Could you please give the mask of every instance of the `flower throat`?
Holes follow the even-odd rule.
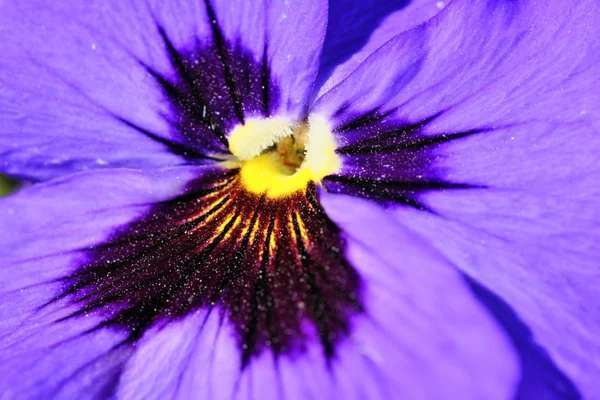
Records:
[[[234,129],[229,138],[230,150],[239,162],[240,174],[243,186],[250,192],[256,194],[265,194],[270,198],[281,198],[306,189],[310,182],[319,183],[324,176],[336,172],[340,165],[339,159],[335,152],[335,146],[330,129],[324,120],[313,116],[307,123],[294,124],[282,119],[266,119],[250,120]]]
[[[270,78],[267,60],[258,65],[244,48],[221,42],[199,43],[185,51],[178,49],[163,30],[159,28],[174,70],[171,76],[146,67],[163,89],[165,98],[172,107],[169,122],[177,142],[161,141],[176,153],[194,163],[201,161],[206,169],[187,185],[184,193],[153,206],[138,219],[121,227],[103,243],[87,251],[85,260],[74,273],[65,278],[62,293],[54,300],[67,299],[75,306],[73,313],[63,319],[82,318],[90,313],[101,313],[105,320],[94,329],[111,328],[127,332],[126,342],[135,343],[154,327],[161,327],[196,313],[220,313],[224,329],[231,329],[239,346],[240,368],[246,367],[253,358],[266,351],[278,356],[306,351],[314,345],[320,346],[328,360],[335,355],[338,344],[350,335],[352,317],[363,311],[360,278],[345,257],[345,243],[338,228],[326,215],[319,202],[317,186],[324,177],[338,170],[340,166],[330,128],[325,120],[315,116],[302,123],[274,115],[280,102],[276,82]]]

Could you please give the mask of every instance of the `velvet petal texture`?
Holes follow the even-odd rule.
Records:
[[[315,338],[304,350],[275,357],[267,350],[242,369],[239,347],[233,326],[221,308],[201,309],[166,324],[158,323],[136,342],[130,342],[126,330],[103,327],[102,323],[110,314],[92,312],[74,318],[69,316],[83,305],[65,297],[49,303],[61,290],[61,278],[75,271],[84,261],[86,249],[104,242],[115,229],[145,214],[150,206],[180,195],[189,181],[209,172],[210,168],[193,167],[176,169],[153,174],[130,170],[89,172],[34,186],[2,201],[2,225],[18,227],[2,236],[1,327],[0,365],[2,394],[8,399],[71,398],[84,392],[90,398],[189,398],[191,394],[206,398],[375,398],[388,398],[399,393],[415,399],[437,397],[451,391],[463,398],[477,398],[491,390],[493,398],[507,398],[518,378],[518,366],[508,340],[485,310],[473,300],[460,276],[444,263],[430,245],[411,237],[407,231],[390,224],[379,231],[380,236],[348,237],[347,255],[364,280],[365,313],[351,320],[351,334],[339,344],[335,358],[327,363],[316,334],[307,327],[306,334]],[[373,252],[373,245],[394,238],[407,246],[391,246],[383,252]],[[362,209],[355,207],[368,221],[372,213],[367,205]],[[377,213],[376,221],[387,218],[386,213]],[[497,350],[493,354],[486,351],[491,345]],[[429,381],[437,381],[437,385],[424,385]]]
[[[338,398],[365,399],[404,397],[414,399],[440,398],[449,393],[461,399],[491,398],[503,399],[511,397],[519,377],[519,365],[507,337],[482,306],[475,301],[464,281],[437,253],[431,246],[412,236],[405,228],[386,223],[387,213],[372,209],[364,200],[352,204],[355,211],[365,219],[355,220],[336,204],[329,203],[348,200],[335,195],[325,204],[339,211],[333,215],[354,234],[361,229],[366,236],[343,235],[349,241],[345,252],[364,280],[365,313],[353,318],[350,336],[338,345],[335,358],[327,363],[314,331],[314,342],[303,351],[285,354],[276,357],[269,351],[263,353],[242,369],[234,328],[226,316],[216,307],[209,313],[205,310],[186,316],[184,320],[147,332],[136,347],[136,353],[126,364],[119,388],[119,395],[132,399],[187,398],[191,392],[200,398],[269,399],[334,399]],[[385,251],[374,251],[378,243],[396,241],[398,245],[386,247]],[[376,223],[383,228],[376,233],[364,229],[365,223]]]
[[[114,232],[115,228],[141,216],[154,204],[181,194],[188,181],[202,175],[207,168],[194,167],[177,169],[152,174],[128,170],[114,170],[83,173],[26,188],[11,196],[0,200],[0,226],[10,228],[0,230],[0,297],[0,396],[11,399],[72,398],[84,394],[89,398],[105,398],[116,384],[123,363],[130,355],[129,345],[125,343],[125,332],[97,328],[106,316],[98,314],[87,314],[77,318],[61,320],[80,308],[81,304],[72,304],[69,298],[49,302],[63,290],[63,278],[74,272],[85,259],[85,251],[91,246],[103,243]]]
[[[427,238],[446,258],[486,289],[473,286],[478,298],[498,317],[498,303],[485,293],[485,289],[504,300],[528,328],[520,330],[524,337],[529,335],[541,348],[532,364],[522,355],[524,374],[521,389],[543,394],[549,398],[576,398],[578,390],[587,399],[597,395],[600,347],[595,334],[600,328],[597,280],[600,257],[598,221],[598,173],[600,89],[599,5],[595,1],[553,2],[531,1],[454,1],[429,22],[394,38],[371,56],[345,80],[318,99],[315,110],[332,117],[345,167],[325,188],[373,198],[374,191],[350,191],[339,186],[341,179],[366,181],[383,188],[404,187],[419,210],[394,205],[395,197],[376,199],[387,206],[390,216]],[[397,159],[410,160],[425,152],[428,163],[391,163]],[[503,327],[515,331],[513,322]]]
[[[260,95],[261,86],[277,86],[280,101],[269,102],[268,113],[302,119],[305,114],[307,99],[317,72],[319,56],[325,32],[327,9],[325,2],[225,1],[168,1],[164,2],[120,1],[106,5],[104,1],[76,2],[49,2],[30,0],[23,2],[3,2],[0,6],[0,39],[3,44],[0,56],[0,121],[0,170],[10,175],[35,181],[48,179],[76,171],[113,167],[131,167],[148,169],[182,164],[189,155],[182,147],[185,141],[173,126],[173,120],[178,118],[160,80],[177,77],[181,67],[175,55],[189,56],[191,64],[199,59],[193,52],[209,47],[219,61],[219,84],[223,89],[222,100],[209,112],[210,116],[226,115],[233,108],[235,120],[222,121],[224,131],[257,111],[240,100],[240,92],[248,102]],[[227,54],[235,50],[244,54],[244,64],[256,64],[260,82],[248,83],[247,69],[242,68]],[[202,162],[206,153],[225,152],[227,147],[221,143],[195,155],[193,162]]]

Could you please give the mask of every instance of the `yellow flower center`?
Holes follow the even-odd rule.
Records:
[[[340,160],[335,152],[336,146],[330,128],[325,120],[317,116],[309,118],[308,123],[294,124],[282,119],[259,119],[249,120],[243,125],[237,126],[229,136],[230,150],[237,159],[240,167],[241,182],[248,191],[274,198],[284,197],[306,188],[309,182],[319,182],[325,176],[336,172],[340,167]]]

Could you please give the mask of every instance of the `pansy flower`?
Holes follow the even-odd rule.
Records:
[[[59,1],[0,1],[0,165],[4,174],[34,183],[0,201],[0,391],[2,399],[443,399],[555,399],[598,398],[600,370],[600,301],[598,175],[600,88],[600,4],[594,0],[477,0],[386,2],[277,0]]]

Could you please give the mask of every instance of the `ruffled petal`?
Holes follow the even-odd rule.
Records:
[[[240,1],[156,2],[152,4],[138,1],[107,5],[102,1],[49,3],[32,1],[2,4],[2,31],[3,53],[0,59],[0,79],[4,88],[0,96],[1,114],[0,169],[7,174],[31,180],[44,180],[75,171],[111,167],[152,168],[202,162],[215,154],[228,152],[227,134],[233,126],[252,116],[282,115],[297,120],[305,118],[307,100],[315,78],[326,24],[327,8],[325,2],[300,2]]]
[[[0,394],[6,399],[71,398],[78,397],[85,393],[86,398],[105,398],[114,391],[124,364],[131,355],[132,349],[125,332],[101,328],[105,316],[100,313],[69,317],[82,306],[75,304],[67,297],[57,298],[63,289],[63,278],[76,271],[85,258],[86,249],[108,240],[117,227],[143,215],[151,205],[181,194],[188,182],[206,172],[207,168],[194,167],[176,169],[152,174],[129,170],[120,170],[89,172],[29,187],[9,197],[0,200],[0,267],[2,271],[0,279]]]
[[[341,1],[330,1],[328,26],[321,61],[321,66],[317,81],[319,85],[319,96],[328,91],[349,75],[363,61],[372,53],[388,41],[401,32],[412,28],[428,20],[445,7],[446,2],[435,0],[406,0],[366,2],[358,0],[350,1],[345,0]]]
[[[343,171],[327,187],[334,191],[358,194],[387,203],[390,217],[410,227],[431,242],[445,257],[486,290],[473,288],[480,300],[493,312],[498,303],[485,294],[487,289],[524,321],[520,336],[542,349],[531,351],[537,362],[524,361],[520,395],[530,390],[550,398],[592,397],[597,393],[600,347],[594,333],[599,330],[598,289],[592,284],[600,278],[596,267],[600,259],[597,198],[599,193],[597,155],[600,150],[599,130],[600,84],[596,71],[600,65],[599,21],[600,8],[597,2],[526,1],[516,2],[492,1],[465,2],[456,0],[427,23],[397,36],[365,61],[352,75],[320,99],[316,108],[334,120],[344,160]],[[395,206],[400,200],[414,208]],[[357,97],[341,96],[353,92]]]

